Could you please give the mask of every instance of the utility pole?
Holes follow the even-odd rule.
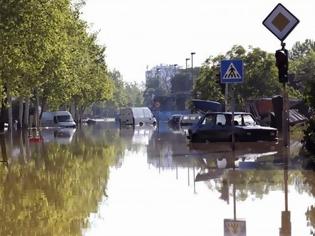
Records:
[[[286,84],[288,81],[288,51],[285,47],[285,44],[282,40],[281,45],[281,49],[277,50],[275,54],[276,60],[276,65],[278,69],[279,82],[284,84],[283,85],[283,96],[282,117],[282,125],[283,143],[284,147],[289,145],[289,113],[288,96],[286,88]]]

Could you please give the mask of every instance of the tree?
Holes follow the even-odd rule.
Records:
[[[222,102],[224,97],[224,86],[220,85],[219,79],[220,65],[220,61],[224,59],[239,59],[243,60],[245,70],[244,74],[245,78],[243,83],[234,85],[236,100],[239,105],[243,107],[248,99],[252,99],[264,97],[270,97],[281,93],[282,87],[278,80],[277,71],[274,55],[266,52],[258,48],[249,47],[248,52],[241,45],[236,45],[224,55],[220,55],[216,57],[209,57],[202,66],[201,72],[198,78],[193,92],[195,97],[198,97],[202,99],[216,100],[217,101]],[[289,95],[295,97],[300,95],[297,91],[289,87]]]
[[[23,101],[34,95],[36,103],[34,107],[38,108],[39,99],[43,108],[57,109],[62,106],[69,107],[72,102],[80,114],[86,107],[94,102],[107,100],[112,96],[113,86],[108,76],[107,66],[104,59],[105,53],[105,47],[96,44],[97,33],[89,34],[86,22],[80,19],[80,8],[85,2],[80,0],[72,2],[68,0],[45,1],[39,0],[10,1],[6,0],[0,5],[0,55],[1,59],[0,64],[0,97],[6,107],[6,99],[10,102],[11,96],[19,96]],[[27,113],[24,117],[28,117]]]
[[[312,51],[315,51],[315,43],[314,41],[310,39],[306,39],[303,43],[299,42],[299,41],[294,44],[290,53],[290,59],[292,60],[296,60],[301,59],[306,56]]]
[[[200,73],[195,83],[195,85],[193,89],[193,97],[205,100],[212,100],[222,102],[224,99],[224,94],[220,85],[219,80],[219,66],[220,60],[224,56],[220,55],[214,58],[211,57],[207,59],[204,63],[201,68]]]
[[[70,9],[70,3],[66,0],[46,1],[32,0],[28,1],[25,0],[21,1],[2,1],[0,8],[0,51],[1,63],[0,61],[1,85],[5,87],[4,94],[0,95],[1,98],[15,96],[20,96],[29,97],[46,78],[39,75],[47,59],[63,34],[60,30],[60,24],[64,19],[64,9]]]

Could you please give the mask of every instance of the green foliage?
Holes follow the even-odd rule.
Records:
[[[258,48],[251,48],[244,57],[245,76],[244,83],[239,85],[237,89],[237,93],[242,99],[242,104],[248,99],[252,98],[271,97],[280,93],[282,85],[278,81],[277,70],[275,66],[275,62],[274,55],[266,52]]]
[[[219,74],[219,63],[221,56],[219,56],[215,58],[210,58],[202,65],[199,76],[195,83],[195,85],[193,91],[194,97],[205,100],[223,101],[224,99],[224,91],[222,91],[222,87],[220,86],[219,79],[220,81]]]
[[[143,90],[139,85],[139,84],[135,82],[130,82],[132,83],[126,83],[125,86],[125,91],[127,95],[128,99],[128,106],[142,106],[143,104],[143,94],[142,90]]]
[[[291,55],[292,61],[290,69],[295,76],[291,83],[295,87],[297,88],[304,97],[304,99],[310,107],[314,110],[315,108],[315,80],[314,82],[315,74],[315,42],[309,39],[302,43],[298,42],[293,46]],[[310,153],[315,154],[315,120],[313,116],[307,123],[307,127],[304,132],[304,143],[306,148]]]
[[[108,75],[107,68],[104,58],[105,48],[96,43],[96,34],[89,34],[86,22],[81,20],[79,10],[85,1],[75,1],[73,6],[69,0],[42,1],[38,0],[9,1],[7,0],[1,3],[0,10],[0,58],[0,87],[8,86],[13,96],[23,96],[28,97],[37,91],[45,108],[46,102],[52,109],[74,102],[79,109],[83,109],[94,102],[107,100],[112,97],[113,85]],[[0,99],[7,95],[1,92]]]
[[[235,89],[236,102],[242,107],[244,107],[246,100],[267,97],[271,97],[275,95],[281,94],[282,86],[278,81],[277,69],[275,65],[275,59],[273,54],[264,51],[259,48],[248,47],[250,48],[247,52],[241,45],[236,45],[224,55],[219,55],[216,57],[209,57],[202,66],[201,71],[194,88],[194,97],[198,97],[201,99],[207,99],[222,102],[224,98],[224,85],[220,85],[219,80],[220,80],[219,73],[220,61],[224,59],[239,59],[243,60],[244,66],[244,83],[238,84],[233,86]],[[301,97],[301,93],[293,88],[289,86],[288,90],[290,97]]]
[[[290,53],[290,59],[293,60],[297,60],[301,59],[309,54],[310,52],[315,51],[315,43],[314,41],[310,39],[306,39],[303,43],[299,42],[299,41],[294,44]]]
[[[109,73],[109,78],[113,85],[112,97],[104,102],[100,102],[94,103],[92,107],[94,114],[97,113],[100,115],[107,115],[112,116],[120,107],[133,106],[143,106],[143,90],[141,85],[135,82],[130,82],[130,83],[123,81],[122,76],[118,70],[114,70]]]
[[[315,118],[313,117],[310,119],[309,120],[307,124],[307,128],[304,131],[304,143],[305,147],[310,153],[315,154]]]

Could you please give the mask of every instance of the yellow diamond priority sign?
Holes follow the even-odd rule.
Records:
[[[288,10],[281,4],[279,3],[271,12],[265,19],[262,24],[271,31],[280,41],[284,41],[284,40],[295,27],[299,22],[299,20]]]

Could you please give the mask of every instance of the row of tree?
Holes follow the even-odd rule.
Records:
[[[9,121],[12,128],[12,98],[17,98],[19,102],[19,123],[29,127],[28,115],[30,102],[34,102],[36,108],[41,107],[42,111],[48,109],[57,109],[61,107],[72,107],[78,114],[82,113],[87,106],[96,101],[103,101],[111,98],[114,90],[114,84],[109,75],[106,63],[104,59],[105,47],[97,44],[97,34],[88,32],[87,23],[80,18],[80,8],[85,1],[55,0],[24,0],[18,1],[6,0],[1,3],[0,11],[0,97],[2,106],[1,115],[1,124],[6,120],[6,108],[8,108]]]
[[[128,82],[124,81],[122,76],[120,72],[114,69],[115,70],[108,72],[114,86],[113,93],[113,97],[105,101],[100,101],[93,103],[92,107],[91,107],[93,115],[98,115],[108,117],[112,117],[116,115],[118,110],[120,107],[137,106],[142,106],[144,98],[143,93],[143,85],[135,82]]]

